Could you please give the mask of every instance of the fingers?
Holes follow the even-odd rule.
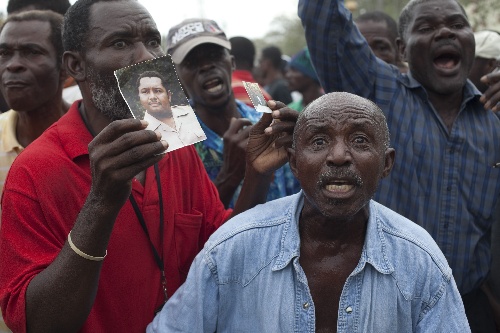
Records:
[[[500,111],[500,104],[499,106],[500,98],[500,71],[497,70],[493,72],[482,77],[481,81],[489,86],[480,99],[486,109],[490,109],[493,111]]]
[[[223,134],[224,146],[229,145],[237,145],[242,146],[246,145],[246,142],[249,136],[250,132],[252,128],[252,124],[251,121],[245,118],[232,118],[228,130]]]

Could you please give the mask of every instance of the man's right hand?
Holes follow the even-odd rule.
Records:
[[[104,207],[109,207],[110,210],[119,211],[129,197],[133,177],[160,160],[168,145],[165,141],[160,141],[161,134],[146,130],[147,122],[130,118],[112,122],[101,131],[88,146],[92,179],[91,194],[102,202]]]
[[[245,118],[232,118],[228,129],[223,136],[224,147],[223,152],[223,164],[221,169],[214,182],[219,192],[220,199],[227,208],[235,192],[245,175],[246,157],[246,148],[250,132],[252,125],[251,121]]]

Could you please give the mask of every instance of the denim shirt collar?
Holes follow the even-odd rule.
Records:
[[[384,235],[382,229],[382,225],[379,218],[376,204],[372,199],[369,204],[370,206],[370,216],[368,222],[365,240],[361,256],[358,264],[351,275],[355,275],[362,271],[367,262],[370,264],[378,271],[383,274],[391,274],[394,270],[394,266],[391,262],[391,260],[386,251]],[[300,238],[298,225],[299,219],[304,203],[304,195],[302,191],[295,195],[291,205],[284,211],[284,216],[286,220],[281,239],[280,251],[272,268],[273,271],[282,270],[291,262],[293,258],[300,256]]]

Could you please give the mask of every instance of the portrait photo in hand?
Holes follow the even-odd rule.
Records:
[[[155,59],[119,69],[114,72],[120,90],[134,118],[142,119],[148,122],[147,130],[159,131],[162,135],[162,139],[168,142],[169,146],[167,152],[205,140],[206,136],[200,125],[196,116],[179,82],[175,67],[170,56],[166,55]]]

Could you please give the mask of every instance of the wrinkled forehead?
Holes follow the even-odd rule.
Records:
[[[90,9],[89,29],[92,35],[98,34],[121,33],[127,33],[131,35],[145,33],[158,33],[157,27],[155,22],[146,8],[137,1],[102,1],[93,4]]]

